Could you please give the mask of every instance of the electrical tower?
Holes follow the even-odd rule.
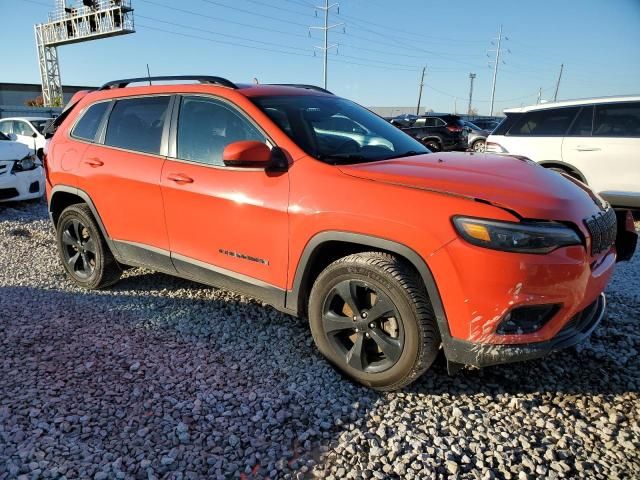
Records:
[[[323,31],[324,35],[324,42],[323,46],[315,46],[314,48],[321,50],[323,53],[323,87],[327,90],[328,64],[328,53],[330,49],[338,47],[338,44],[328,44],[328,38],[329,30],[344,25],[343,23],[340,23],[329,25],[329,13],[332,8],[336,7],[338,14],[339,12],[339,4],[337,3],[329,4],[329,0],[324,0],[324,6],[316,6],[316,16],[318,10],[323,11],[324,19],[324,26],[313,26],[309,27],[310,31],[314,29]]]
[[[495,52],[496,55],[494,63],[494,68],[492,86],[491,102],[490,111],[490,116],[493,116],[494,108],[494,102],[496,86],[497,75],[498,71],[498,67],[501,61],[502,51],[502,40],[508,40],[508,37],[503,37],[503,28],[501,24],[500,26],[498,36],[495,40],[497,41],[497,44]],[[501,63],[505,63],[503,59]],[[507,50],[509,53],[511,51]],[[493,42],[490,43],[494,44]]]
[[[472,103],[473,89],[474,79],[476,78],[476,74],[474,73],[469,73],[470,82],[469,101],[467,113],[469,115],[471,115],[472,109]]]
[[[131,0],[92,0],[68,1],[74,6],[67,6],[67,0],[55,0],[55,10],[49,14],[47,22],[35,25],[35,32],[44,104],[46,106],[62,106],[63,96],[57,48],[58,46],[126,34],[135,32]]]

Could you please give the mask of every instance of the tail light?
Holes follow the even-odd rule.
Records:
[[[451,132],[462,132],[463,128],[461,126],[454,124],[448,124],[446,127],[447,130]]]
[[[493,153],[508,153],[508,152],[504,147],[497,143],[493,142],[486,142],[485,149],[486,152]]]

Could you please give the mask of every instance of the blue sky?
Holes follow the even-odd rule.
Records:
[[[402,106],[415,104],[420,70],[426,63],[427,69],[422,105],[437,111],[453,111],[457,99],[458,112],[467,109],[470,71],[477,74],[474,90],[474,105],[482,114],[488,113],[492,74],[487,53],[501,23],[507,36],[505,64],[500,66],[496,92],[496,110],[536,102],[538,88],[543,87],[543,99],[551,99],[561,62],[565,67],[558,99],[636,93],[640,93],[640,0],[545,0],[527,1],[501,0],[480,2],[437,0],[340,0],[340,15],[333,9],[330,22],[345,24],[331,31],[330,42],[339,44],[338,53],[332,52],[329,63],[329,90],[368,106]],[[321,24],[321,15],[315,16],[312,0],[133,0],[137,33],[130,35],[61,47],[59,51],[63,84],[98,85],[112,79],[145,75],[148,62],[153,75],[198,73],[220,75],[239,82],[250,82],[255,76],[262,83],[322,83],[322,64],[320,52],[314,57],[314,45],[321,45],[321,32],[313,31],[310,38],[308,26]],[[44,21],[55,0],[0,0],[0,42],[3,54],[0,82],[39,82],[33,24]]]

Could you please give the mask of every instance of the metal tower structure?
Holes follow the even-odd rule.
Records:
[[[48,106],[62,106],[63,96],[57,47],[63,45],[93,40],[135,32],[133,12],[130,0],[55,0],[55,10],[49,14],[47,22],[35,25],[35,31],[39,65],[44,104]],[[67,1],[73,5],[68,7]]]

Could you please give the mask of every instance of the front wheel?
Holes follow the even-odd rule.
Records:
[[[439,142],[435,140],[423,140],[423,144],[432,152],[438,152],[442,150],[442,148]]]
[[[327,267],[318,277],[311,291],[308,313],[312,335],[319,350],[331,363],[348,376],[360,383],[379,390],[392,390],[404,387],[420,376],[434,361],[439,350],[440,338],[432,308],[423,285],[416,272],[394,255],[378,252],[365,252],[351,255],[338,260]]]

